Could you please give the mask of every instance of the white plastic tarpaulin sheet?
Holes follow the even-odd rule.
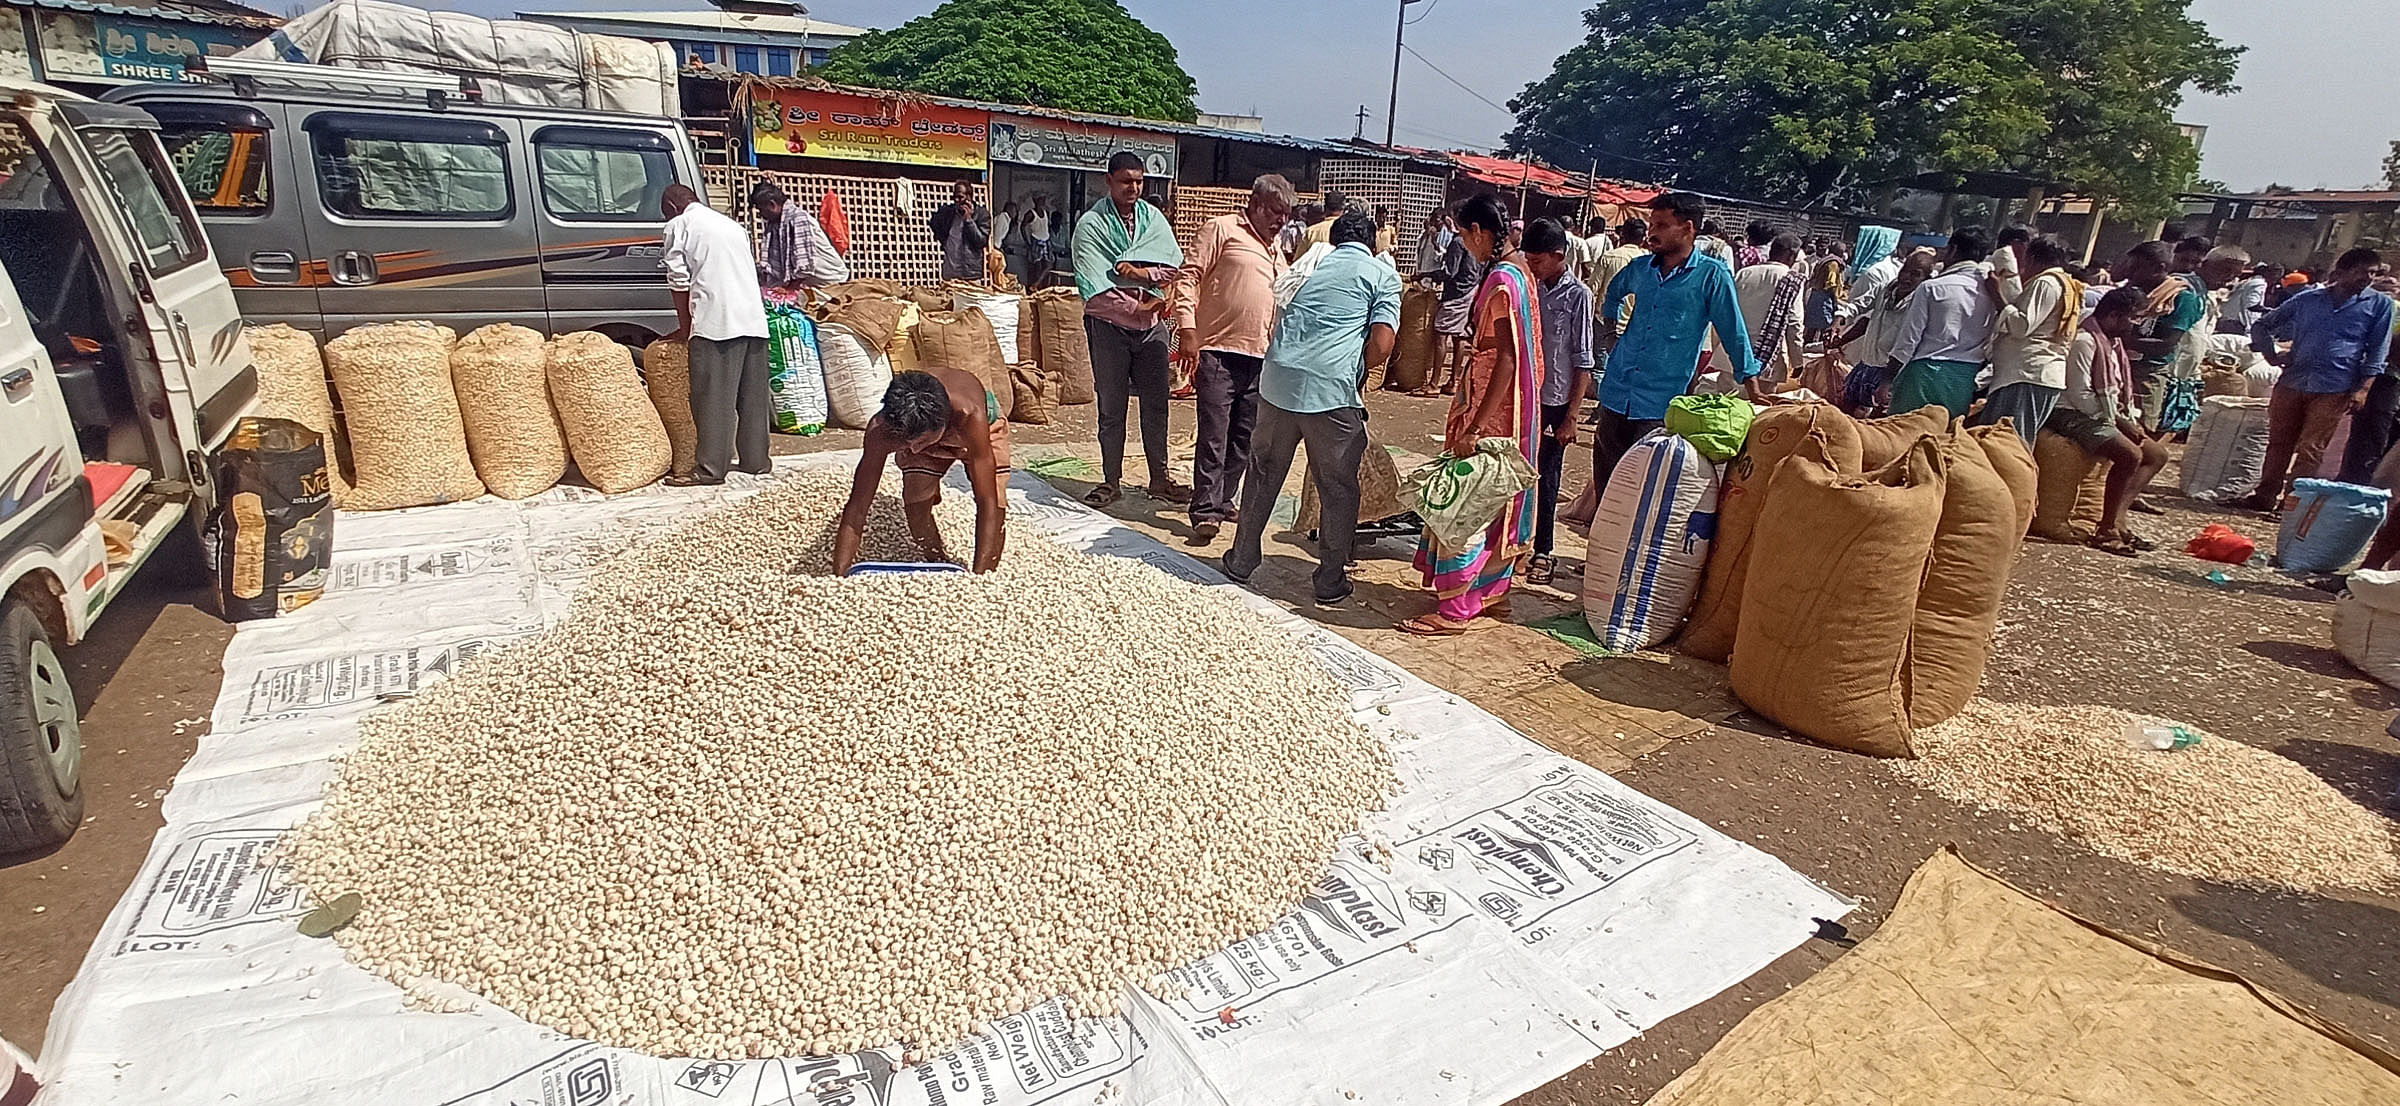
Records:
[[[551,24],[520,20],[493,21],[462,12],[426,10],[380,0],[336,0],[290,20],[262,40],[235,53],[236,57],[387,71],[449,74],[476,78],[486,101],[588,108],[674,118],[681,116],[676,56],[671,44],[573,31]]]
[[[162,803],[166,827],[52,1016],[40,1103],[440,1104],[586,1106],[1020,1106],[1105,1100],[1137,1106],[1227,1106],[1299,1102],[1498,1103],[1534,1088],[1756,971],[1851,906],[1769,856],[1521,736],[1489,714],[1228,582],[1198,562],[1114,523],[1020,471],[1010,489],[1013,510],[1077,549],[1140,560],[1269,614],[1351,689],[1360,719],[1390,741],[1405,790],[1343,852],[1306,902],[1267,931],[1180,970],[1183,998],[1132,997],[1122,1018],[1075,1021],[1055,1003],[992,1024],[991,1034],[914,1066],[889,1053],[735,1062],[663,1059],[566,1038],[460,992],[460,1013],[407,1008],[398,988],[345,962],[336,943],[297,934],[305,898],[272,864],[271,843],[313,810],[361,716],[563,616],[576,586],[612,553],[693,513],[754,493],[765,477],[734,476],[724,489],[649,489],[612,497],[565,486],[523,502],[485,501],[339,518],[337,550],[324,599],[283,619],[242,624],[228,649],[212,727]],[[855,453],[779,459],[779,471],[854,464]]]

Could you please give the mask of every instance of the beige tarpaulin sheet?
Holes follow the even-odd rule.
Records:
[[[1947,1106],[2158,1106],[2171,1103],[2400,1104],[2400,1062],[2229,973],[2109,934],[2033,899],[1944,849],[1912,875],[1892,916],[1875,934],[1794,991],[1759,1009],[1650,1102],[1650,1106],[1932,1104]]]

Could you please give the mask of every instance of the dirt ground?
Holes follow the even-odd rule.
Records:
[[[1786,991],[1876,928],[1912,870],[1944,843],[2031,892],[2081,915],[2241,973],[2388,1048],[2400,1048],[2400,898],[2389,894],[2291,895],[2181,878],[2101,857],[2058,838],[1934,796],[1900,780],[1879,762],[1797,740],[1741,710],[1719,666],[1663,652],[1591,659],[1525,625],[1577,608],[1572,590],[1524,588],[1504,625],[1462,638],[1423,642],[1389,628],[1430,605],[1407,562],[1411,541],[1393,537],[1361,546],[1357,598],[1342,611],[1317,611],[1306,603],[1312,549],[1275,525],[1256,588],[1496,714],[1522,732],[1780,857],[1801,872],[1860,902],[1844,938],[1815,938],[1744,982],[1524,1098],[1518,1106],[1639,1104],[1684,1069],[1756,1005]],[[2171,717],[2290,757],[2372,810],[2400,818],[2400,743],[2386,735],[2400,696],[2352,671],[2328,645],[2331,593],[2263,569],[2230,568],[2220,584],[2179,546],[2205,522],[2223,521],[2272,546],[2266,520],[2153,495],[2170,513],[2137,521],[2166,548],[2128,561],[2078,547],[2031,544],[2017,563],[1985,696],[2024,703],[2096,703]],[[58,854],[0,867],[0,1036],[38,1050],[54,999],[137,868],[158,823],[155,799],[189,751],[214,698],[227,628],[192,604],[206,597],[152,587],[112,608],[94,640],[69,656],[84,703],[90,824]],[[1056,426],[1012,428],[1017,463],[1080,495],[1094,480],[1091,407],[1066,409]],[[1403,459],[1439,450],[1442,403],[1378,393],[1370,401],[1370,431]],[[1109,513],[1213,564],[1232,536],[1192,549],[1183,514],[1137,492],[1144,468],[1134,444],[1128,496]],[[1170,454],[1178,478],[1189,478],[1191,404],[1174,404]],[[852,447],[857,435],[839,432],[812,439],[778,437],[779,453]],[[1586,480],[1588,449],[1570,453],[1569,489]],[[1561,555],[1579,563],[1580,540],[1561,532]]]

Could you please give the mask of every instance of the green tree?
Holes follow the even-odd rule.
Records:
[[[2394,141],[2389,144],[2389,150],[2382,164],[2385,185],[2387,189],[2400,191],[2400,141]]]
[[[1923,173],[2012,172],[2040,176],[2129,205],[2165,205],[2196,176],[2196,153],[2171,119],[2186,84],[2214,94],[2229,91],[2239,49],[2223,46],[2184,13],[2190,0],[2023,0],[2006,6],[1971,0],[1600,0],[1584,14],[1588,37],[1511,103],[1519,124],[1507,137],[1512,148],[1573,165],[1596,157],[1605,169],[1655,176],[1659,165],[1690,186],[1815,202]]]
[[[892,29],[873,32],[834,51],[819,74],[834,82],[973,99],[1179,121],[1196,118],[1196,86],[1168,39],[1131,17],[1117,0],[951,0],[929,14]]]

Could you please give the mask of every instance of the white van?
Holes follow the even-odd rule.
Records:
[[[200,528],[214,504],[209,458],[256,403],[256,378],[232,292],[148,113],[35,83],[0,78],[0,268],[0,528],[0,855],[47,849],[65,841],[81,822],[79,709],[56,650],[78,642],[140,567],[160,551],[197,571]]]

